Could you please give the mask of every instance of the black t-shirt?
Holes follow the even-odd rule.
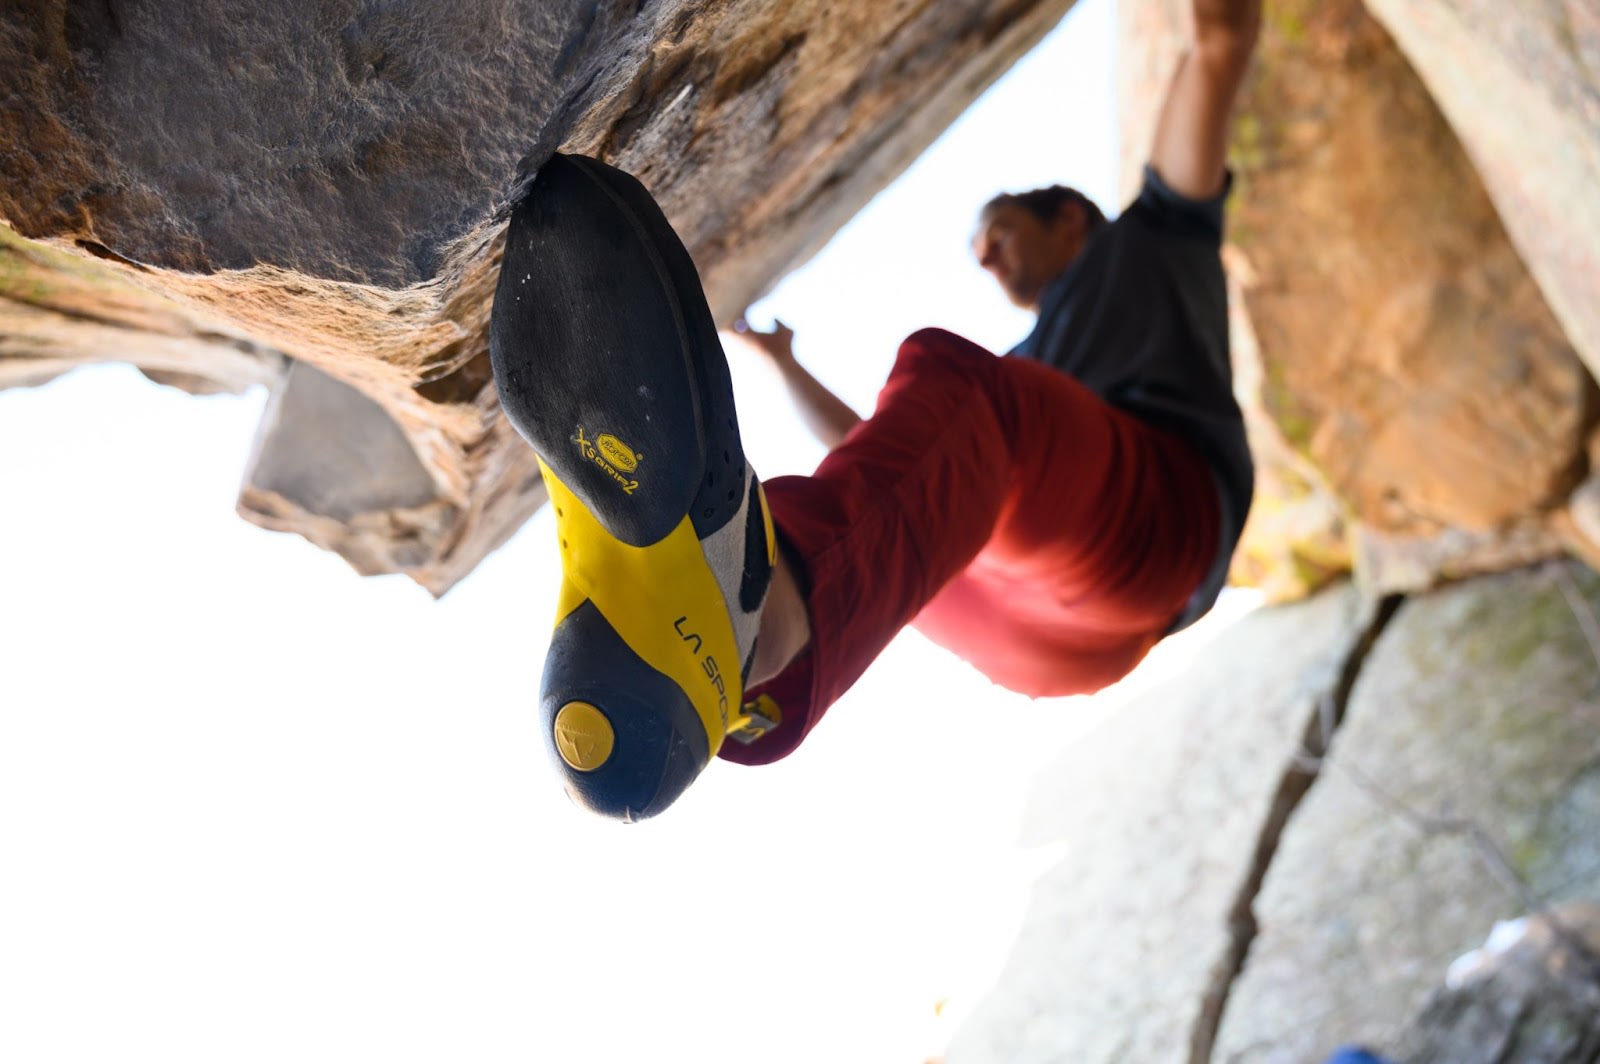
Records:
[[[1172,630],[1187,626],[1211,608],[1225,583],[1228,567],[1250,506],[1254,476],[1242,416],[1232,392],[1226,288],[1220,256],[1224,204],[1232,179],[1212,201],[1192,201],[1171,190],[1148,166],[1140,195],[1120,216],[1093,234],[1075,261],[1043,290],[1035,329],[1010,355],[1034,359],[1069,374],[1114,406],[1191,442],[1207,460],[1218,483],[1221,519],[1218,557]]]

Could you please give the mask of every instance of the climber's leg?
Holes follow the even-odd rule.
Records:
[[[781,542],[795,557],[810,615],[811,643],[799,657],[756,693],[771,696],[782,712],[782,724],[750,745],[729,744],[720,756],[744,763],[768,762],[789,753],[903,626],[911,621],[1001,683],[1037,695],[1093,690],[1125,674],[1172,625],[1216,554],[1218,527],[1216,488],[1207,466],[1187,444],[1115,409],[1073,379],[1034,362],[999,358],[946,331],[924,330],[906,340],[872,417],[861,423],[809,478],[778,478],[766,484]]]

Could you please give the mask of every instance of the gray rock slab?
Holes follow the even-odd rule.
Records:
[[[1185,1061],[1200,1005],[1229,946],[1228,915],[1247,873],[1275,792],[1320,699],[1336,687],[1346,657],[1367,626],[1370,610],[1347,585],[1300,604],[1256,611],[1200,649],[1189,672],[1137,697],[1106,724],[1065,751],[1032,789],[1022,831],[1024,845],[1060,845],[1067,856],[1038,879],[1021,931],[999,980],[952,1040],[946,1064]]]
[[[1476,580],[1407,600],[1363,665],[1328,765],[1289,825],[1254,907],[1261,930],[1227,1007],[1214,1060],[1231,1064],[1303,1064],[1353,1041],[1381,1047],[1395,1039],[1450,962],[1479,944],[1488,926],[1539,905],[1600,896],[1600,665],[1584,631],[1600,598],[1600,578],[1571,562]]]

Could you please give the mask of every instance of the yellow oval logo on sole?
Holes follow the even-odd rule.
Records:
[[[595,441],[596,447],[605,458],[620,471],[630,473],[637,469],[640,458],[632,449],[612,434],[605,433],[598,436]]]

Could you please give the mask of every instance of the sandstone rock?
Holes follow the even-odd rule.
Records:
[[[1301,604],[1253,613],[1200,650],[1188,674],[1138,696],[1094,733],[1077,742],[1035,783],[1025,815],[1022,844],[1060,847],[1061,860],[1039,879],[1012,953],[996,986],[955,1036],[946,1064],[1054,1062],[1179,1062],[1188,1060],[1192,1036],[1214,988],[1225,983],[1235,941],[1227,923],[1245,882],[1284,775],[1318,706],[1339,687],[1343,663],[1368,623],[1369,611],[1347,585]]]
[[[1553,530],[1562,540],[1568,551],[1596,571],[1600,571],[1600,429],[1591,432],[1587,447],[1589,473],[1568,497],[1565,507],[1552,515],[1550,523]]]
[[[87,362],[136,360],[147,373],[176,380],[197,379],[230,391],[275,382],[283,368],[282,354],[218,316],[198,314],[178,299],[153,291],[145,284],[147,272],[136,268],[116,268],[93,256],[73,253],[61,246],[25,240],[0,223],[0,387],[38,384]]]
[[[1281,603],[1306,598],[1352,570],[1351,533],[1344,507],[1316,466],[1292,446],[1260,402],[1265,370],[1237,278],[1229,280],[1231,353],[1236,395],[1239,399],[1256,468],[1256,482],[1252,508],[1231,565],[1229,582],[1261,590],[1268,602]]]
[[[1392,33],[1429,87],[1479,169],[1509,233],[1567,333],[1592,370],[1600,370],[1600,26],[1600,9],[1588,0],[1552,0],[1546,3],[1503,5],[1481,0],[1372,0],[1371,9]]]
[[[1600,898],[1600,767],[1594,738],[1600,728],[1600,646],[1584,636],[1600,598],[1600,579],[1577,566],[1554,565],[1481,579],[1406,600],[1362,667],[1329,763],[1291,821],[1254,907],[1261,929],[1223,1018],[1215,1060],[1243,1064],[1321,1060],[1340,1044],[1390,1045],[1447,964],[1476,945],[1492,922],[1565,899]]]
[[[1242,546],[1235,578],[1270,585],[1276,598],[1310,586],[1341,562],[1341,507],[1358,523],[1409,542],[1456,534],[1474,537],[1472,557],[1454,554],[1455,541],[1429,549],[1439,559],[1426,584],[1496,554],[1526,561],[1527,528],[1558,507],[1584,467],[1582,448],[1593,386],[1510,243],[1468,157],[1393,42],[1354,2],[1295,3],[1268,5],[1260,52],[1245,88],[1231,156],[1236,173],[1226,265],[1241,297],[1234,309],[1234,332],[1259,341],[1261,371],[1253,372],[1247,347],[1236,343],[1236,372],[1259,468],[1257,514]],[[1183,4],[1174,0],[1135,0],[1120,6],[1124,185],[1129,188],[1148,148],[1157,105],[1184,37]],[[1311,460],[1314,472],[1297,468],[1285,445]],[[1556,530],[1540,527],[1534,537],[1554,544]],[[1320,496],[1325,481],[1343,507]]]
[[[359,532],[358,566],[406,571],[439,592],[514,530],[543,499],[530,455],[498,415],[487,366],[486,323],[499,255],[499,209],[514,191],[517,176],[559,147],[598,154],[638,172],[655,191],[701,267],[715,310],[727,318],[823,242],[1068,10],[1070,0],[839,3],[835,0],[677,0],[646,6],[597,0],[489,0],[462,8],[343,0],[309,9],[277,0],[225,19],[197,0],[145,6],[24,0],[0,16],[0,255],[0,385],[35,383],[90,360],[126,359],[182,385],[234,387],[278,379],[285,355],[362,392],[389,415],[438,489],[426,522],[395,511]],[[330,543],[329,516],[300,510],[286,523]]]
[[[295,362],[275,390],[263,419],[238,506],[247,518],[262,526],[300,532],[319,546],[336,551],[365,575],[387,572],[396,564],[408,570],[422,583],[442,592],[456,574],[430,572],[430,542],[454,523],[455,511],[439,499],[437,487],[394,420],[367,396],[304,363]]]
[[[438,594],[476,565],[487,545],[503,541],[544,498],[532,455],[500,415],[484,359],[457,368],[430,361],[486,342],[483,338],[495,277],[496,259],[466,253],[451,260],[443,280],[396,290],[316,279],[267,266],[203,275],[72,256],[58,243],[26,240],[0,225],[0,274],[7,298],[0,301],[0,343],[18,345],[19,357],[0,359],[0,381],[54,375],[86,361],[127,360],[179,382],[205,379],[229,388],[280,381],[287,359],[316,367],[369,397],[396,423],[437,488],[436,522],[419,528],[407,514],[393,514],[360,531],[364,554],[353,559],[362,570],[405,571]],[[267,527],[292,527],[317,542],[340,542],[325,514],[308,526],[266,521]],[[387,555],[381,546],[384,526],[402,532]]]
[[[1232,237],[1251,267],[1244,297],[1267,367],[1263,401],[1291,442],[1308,454],[1362,521],[1390,533],[1427,534],[1454,527],[1483,531],[1561,501],[1580,467],[1590,380],[1506,236],[1469,160],[1397,47],[1353,0],[1327,4],[1290,3],[1270,6],[1258,62],[1246,87],[1234,145],[1240,191],[1230,218]]]

